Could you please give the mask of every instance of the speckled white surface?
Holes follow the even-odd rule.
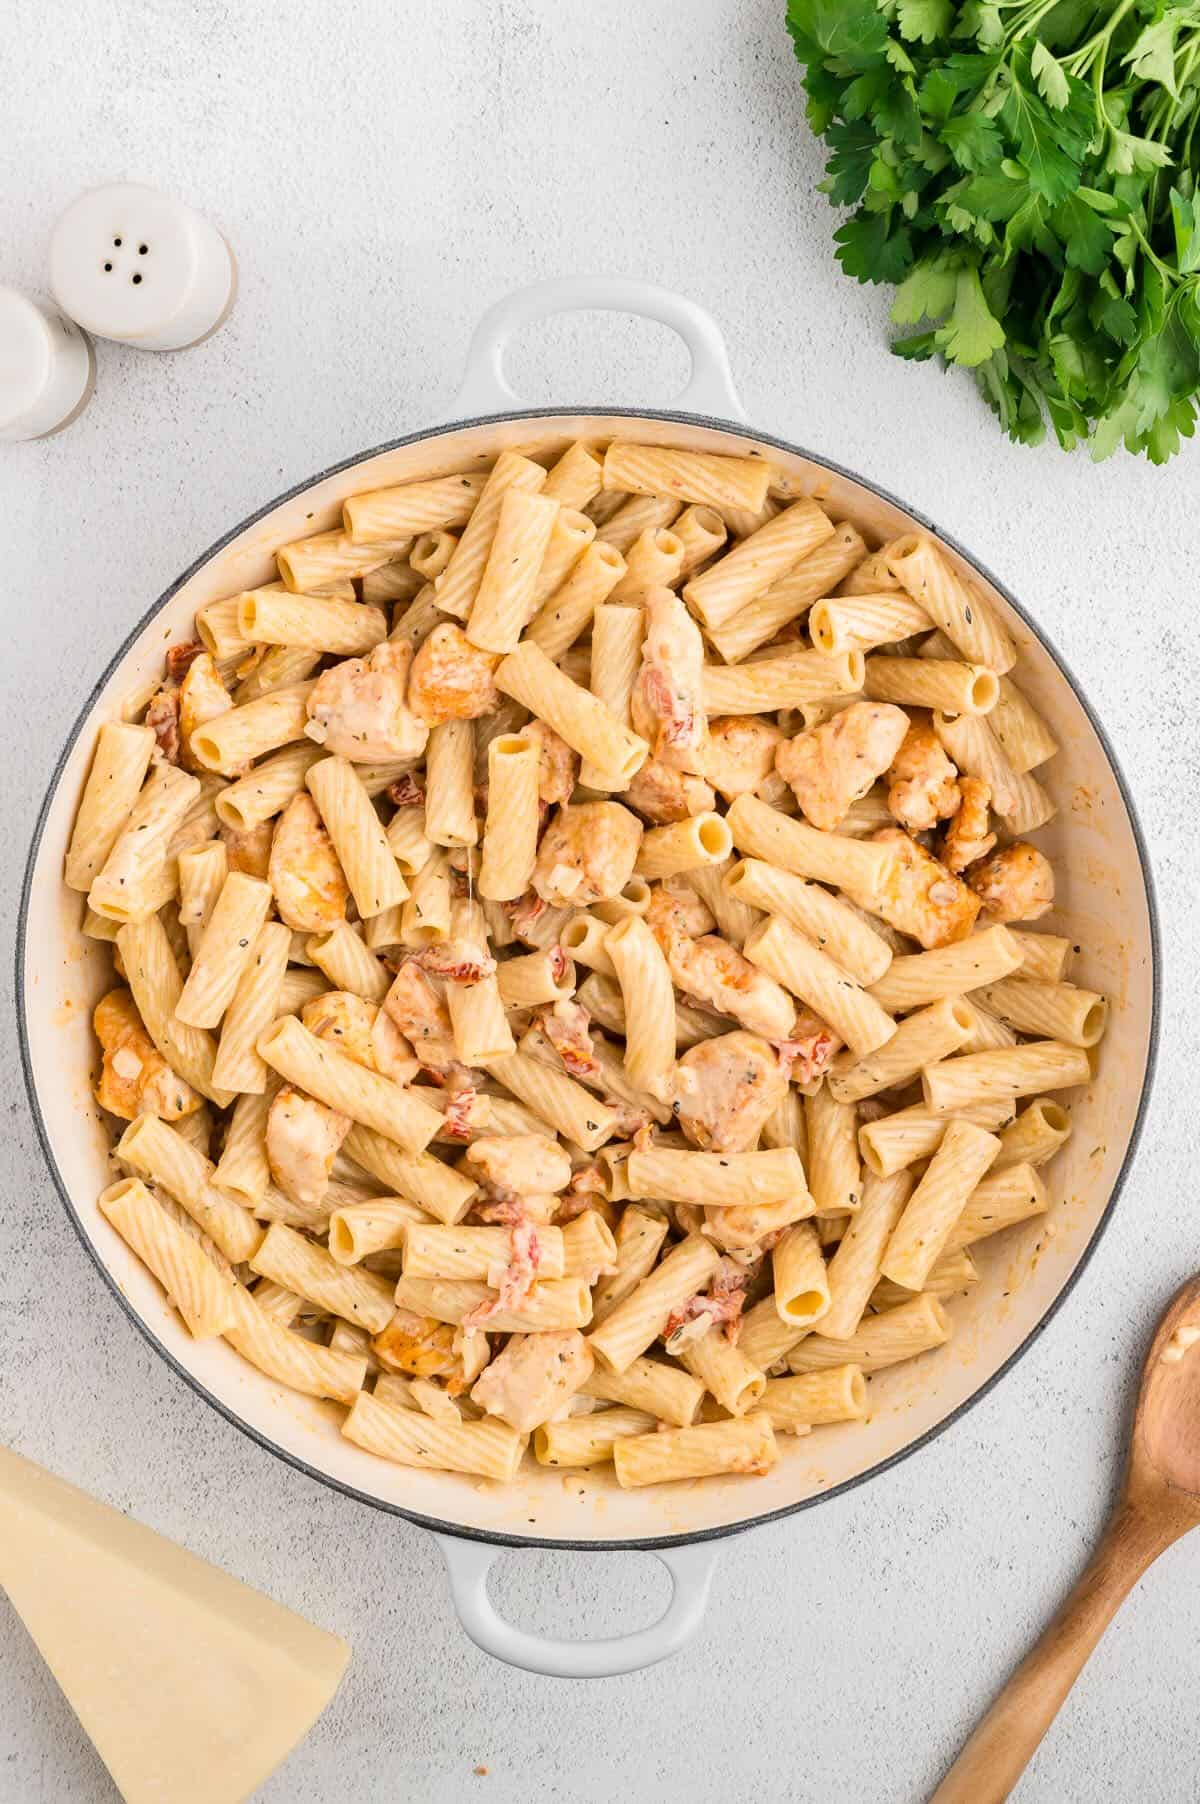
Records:
[[[888,357],[883,296],[840,279],[779,0],[639,0],[622,8],[562,0],[358,0],[355,5],[80,0],[53,20],[32,0],[9,0],[8,40],[22,46],[22,79],[6,85],[0,279],[38,284],[53,217],[82,185],[124,177],[169,187],[219,223],[240,258],[241,296],[228,326],[201,348],[165,358],[100,344],[97,397],[80,424],[42,445],[0,448],[6,622],[18,650],[3,665],[10,750],[0,775],[8,841],[3,919],[11,922],[26,842],[58,748],[92,680],[133,620],[192,557],[245,513],[316,469],[445,412],[472,323],[486,303],[530,279],[592,269],[653,279],[705,302],[724,325],[750,420],[856,468],[948,524],[1034,611],[1084,683],[1122,758],[1152,849],[1163,913],[1166,986],[1160,1076],[1136,1169],[1106,1239],[1061,1315],[999,1388],[929,1449],[864,1489],[725,1547],[707,1628],[681,1658],[640,1676],[576,1686],[515,1673],[478,1654],[456,1627],[437,1553],[425,1534],[338,1498],[280,1465],[217,1417],[163,1367],[123,1317],[82,1253],[45,1174],[20,1081],[6,947],[3,961],[6,1130],[0,1144],[0,1433],[15,1446],[351,1639],[355,1658],[340,1696],[303,1747],[259,1794],[265,1804],[342,1804],[737,1799],[854,1804],[920,1799],[1078,1568],[1109,1503],[1137,1359],[1158,1306],[1200,1263],[1200,1204],[1194,1186],[1198,740],[1195,524],[1200,451],[1162,471],[1017,449],[1002,440],[969,384]],[[1023,1804],[1182,1804],[1197,1797],[1200,1539],[1176,1548],[1132,1598],[1016,1795]],[[0,1796],[6,1804],[99,1804],[116,1793],[16,1621],[0,1603]],[[558,322],[522,340],[511,366],[529,400],[667,403],[686,370],[683,352],[664,330],[614,319]],[[515,1554],[501,1559],[493,1594],[518,1622],[552,1632],[618,1632],[661,1609],[666,1577],[649,1556]]]

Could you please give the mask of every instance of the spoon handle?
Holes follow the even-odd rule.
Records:
[[[1003,1804],[1016,1784],[1100,1638],[1134,1583],[1180,1531],[1143,1514],[1127,1498],[1113,1515],[1088,1566],[1042,1636],[998,1696],[930,1800],[930,1804]]]

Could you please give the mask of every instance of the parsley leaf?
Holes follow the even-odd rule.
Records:
[[[853,276],[860,282],[901,282],[912,260],[912,241],[908,229],[903,224],[892,230],[888,214],[861,211],[838,229],[834,235],[839,247],[836,256],[846,273]]]
[[[959,272],[956,278],[954,305],[949,322],[936,333],[937,343],[949,359],[968,367],[973,367],[984,362],[991,354],[1005,346],[1004,327],[991,314],[984,296],[977,269],[973,267]]]

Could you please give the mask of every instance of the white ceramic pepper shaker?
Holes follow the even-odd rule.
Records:
[[[235,284],[234,260],[224,239],[212,224],[187,205],[151,187],[136,183],[114,183],[84,192],[60,215],[50,242],[51,289],[63,311],[95,335],[149,350],[177,350],[196,343],[216,329],[231,307]]]
[[[65,318],[48,302],[11,287],[0,285],[0,441],[19,441],[47,436],[75,418],[89,401],[93,386],[94,358],[87,337],[71,319]]]

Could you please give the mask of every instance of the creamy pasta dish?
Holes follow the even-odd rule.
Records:
[[[112,984],[95,1008],[96,1090],[119,1175],[98,1203],[196,1337],[220,1337],[275,1382],[343,1406],[342,1434],[383,1460],[510,1481],[525,1458],[565,1470],[610,1464],[621,1487],[770,1469],[780,1438],[866,1418],[871,1375],[943,1344],[952,1332],[946,1304],[978,1281],[977,1243],[1049,1208],[1044,1168],[1072,1130],[1060,1093],[1087,1084],[1108,1005],[1069,980],[1072,946],[1035,925],[1054,903],[1054,870],[1033,839],[1056,811],[1038,775],[1057,745],[1010,675],[1017,651],[997,612],[931,539],[913,533],[876,548],[766,461],[619,442],[499,455],[492,467],[354,495],[340,528],[278,547],[278,581],[203,606],[151,694],[100,729],[66,862],[65,883],[85,898],[84,933],[111,945]]]

